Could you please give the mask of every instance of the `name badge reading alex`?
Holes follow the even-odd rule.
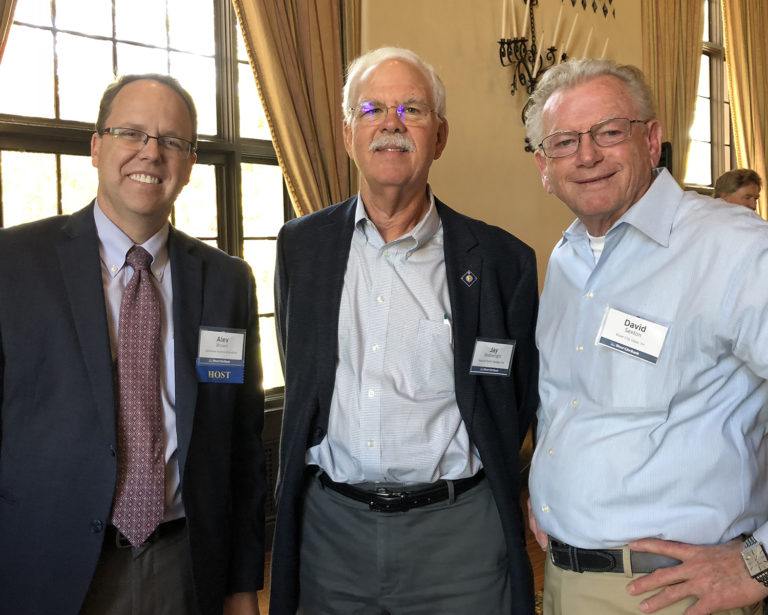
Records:
[[[653,364],[657,364],[669,327],[608,307],[604,315],[595,343]]]
[[[199,382],[214,382],[243,383],[244,373],[245,329],[229,329],[214,327],[200,327],[199,351],[196,363]]]
[[[488,338],[477,338],[476,341],[469,374],[481,375],[509,376],[515,347],[515,340],[504,340]]]

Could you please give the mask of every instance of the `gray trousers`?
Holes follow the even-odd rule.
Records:
[[[196,615],[198,611],[194,594],[187,529],[183,528],[154,542],[135,548],[117,546],[107,538],[104,543],[93,579],[79,615]]]
[[[325,488],[313,477],[306,488],[300,558],[300,615],[498,615],[512,613],[506,546],[497,508],[486,479],[456,499],[398,513],[373,512],[365,505]]]

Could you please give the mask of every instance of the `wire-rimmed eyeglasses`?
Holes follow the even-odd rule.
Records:
[[[411,101],[395,105],[386,105],[378,101],[364,101],[353,107],[350,107],[350,112],[353,120],[361,123],[377,125],[383,123],[388,116],[390,109],[395,109],[398,117],[403,124],[410,125],[418,125],[426,123],[430,115],[435,110],[430,108],[427,104],[417,101]]]
[[[152,136],[138,129],[121,127],[110,127],[102,129],[99,133],[101,135],[107,133],[111,134],[123,146],[138,150],[144,147],[150,139],[155,139],[163,150],[180,157],[188,158],[195,152],[195,147],[192,142],[182,138],[162,135],[158,136]]]
[[[627,118],[611,118],[595,124],[586,131],[581,132],[575,131],[560,131],[545,137],[539,145],[546,157],[551,158],[560,158],[570,156],[578,151],[581,141],[581,135],[590,134],[594,143],[601,147],[609,147],[630,139],[632,132],[632,124],[636,123],[645,124],[651,120],[631,120]]]

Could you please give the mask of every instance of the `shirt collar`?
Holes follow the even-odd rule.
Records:
[[[669,246],[669,239],[679,203],[684,193],[672,176],[665,168],[654,169],[654,179],[648,189],[639,200],[628,209],[610,228],[606,236],[624,223],[633,226],[659,244],[665,247]],[[561,245],[567,241],[586,238],[586,227],[577,218],[563,234]],[[671,198],[674,194],[676,199]]]
[[[441,221],[436,209],[434,198],[431,188],[427,185],[428,196],[430,204],[428,211],[412,230],[390,243],[401,242],[410,238],[415,244],[406,251],[406,257],[427,243],[440,229]],[[378,231],[367,215],[361,196],[358,192],[355,216],[355,227],[357,231],[361,232],[367,241],[371,241],[375,236],[383,244]],[[370,232],[376,232],[371,237]]]
[[[105,215],[96,201],[93,211],[96,228],[99,239],[101,259],[109,275],[114,278],[123,269],[127,252],[136,244],[116,225]],[[151,268],[153,274],[160,282],[168,262],[168,255],[167,242],[169,234],[169,224],[167,221],[161,229],[145,242],[141,246],[153,256]]]

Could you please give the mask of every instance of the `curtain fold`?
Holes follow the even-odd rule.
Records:
[[[7,41],[13,18],[14,11],[17,0],[0,0],[0,61],[2,61],[3,54]]]
[[[347,198],[351,194],[350,163],[344,148],[341,97],[346,59],[358,55],[360,34],[358,0],[233,0],[281,168],[297,215],[303,215]]]
[[[764,0],[722,0],[726,61],[728,69],[728,82],[733,130],[733,138],[738,167],[751,168],[760,175],[764,183],[759,205],[759,213],[764,218],[768,218],[768,180],[766,164],[768,157],[768,4]]]
[[[686,171],[688,151],[690,144],[689,131],[693,120],[698,84],[704,16],[703,0],[677,0],[673,2],[660,2],[644,0],[642,4],[643,42],[643,68],[658,105],[659,118],[662,124],[664,139],[672,143],[672,172],[677,181],[682,183]]]

